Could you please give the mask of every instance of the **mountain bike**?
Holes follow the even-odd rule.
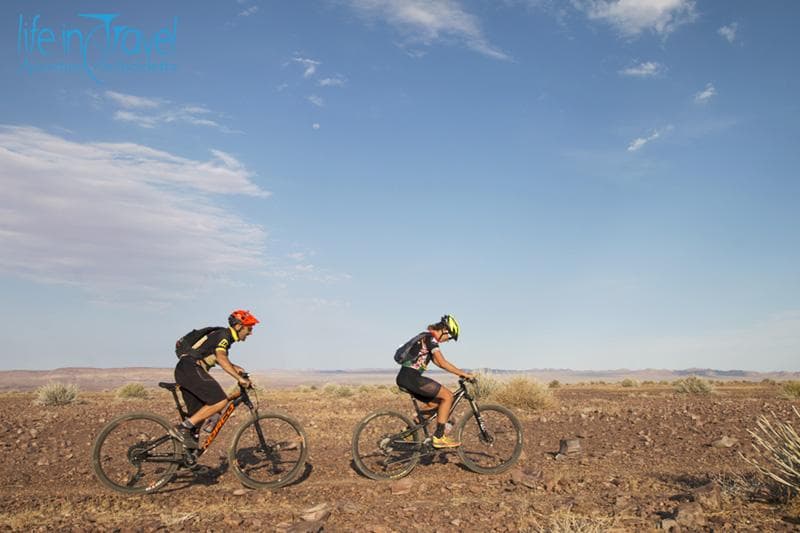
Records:
[[[307,438],[301,425],[291,417],[277,412],[259,412],[257,393],[255,406],[246,389],[240,385],[240,395],[228,403],[210,432],[197,449],[189,449],[168,433],[172,425],[164,418],[153,413],[137,412],[119,416],[106,424],[95,439],[92,451],[92,463],[95,474],[103,484],[110,488],[127,494],[148,493],[156,491],[168,483],[179,469],[199,469],[197,461],[209,447],[238,406],[244,404],[251,413],[235,432],[228,451],[228,460],[236,476],[245,486],[256,489],[280,487],[292,482],[303,472],[308,453]],[[180,385],[162,382],[158,386],[171,392],[181,421],[188,417],[178,397]]]
[[[355,467],[365,476],[376,480],[397,479],[408,475],[417,465],[423,457],[446,451],[433,448],[430,424],[437,419],[437,412],[427,417],[412,394],[412,401],[416,414],[416,420],[412,421],[406,415],[390,410],[380,410],[368,415],[355,428],[352,441],[352,451]],[[523,434],[520,422],[510,410],[500,405],[478,404],[465,385],[467,381],[462,378],[454,395],[454,400],[448,416],[448,421],[461,400],[466,399],[471,409],[454,426],[455,437],[462,445],[455,449],[464,466],[478,474],[499,474],[511,468],[519,459],[523,446]],[[401,391],[411,394],[408,390],[401,388]]]

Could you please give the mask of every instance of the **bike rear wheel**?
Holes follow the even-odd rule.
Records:
[[[168,482],[178,468],[180,459],[180,444],[167,434],[171,426],[167,420],[155,414],[142,412],[128,414],[115,418],[103,427],[94,442],[92,450],[92,466],[99,480],[106,486],[114,490],[128,494],[146,493],[156,491]]]
[[[397,437],[413,426],[412,422],[402,414],[391,411],[378,411],[369,415],[358,424],[353,432],[352,451],[355,467],[366,477],[377,480],[397,479],[408,475],[419,462],[422,437],[422,431],[418,429],[402,438]]]
[[[475,413],[469,412],[457,423],[456,434],[462,445],[457,449],[460,458],[465,466],[475,472],[483,474],[498,474],[507,470],[515,464],[519,458],[523,448],[523,436],[521,424],[513,413],[507,408],[497,405],[479,405],[478,408],[486,431],[485,435],[481,430],[476,419]]]
[[[292,482],[302,473],[308,455],[307,438],[299,422],[286,415],[272,412],[266,412],[250,418],[238,428],[233,438],[229,451],[229,460],[235,474],[244,485],[253,489],[276,488]]]

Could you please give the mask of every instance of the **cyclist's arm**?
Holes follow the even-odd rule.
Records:
[[[235,379],[240,384],[244,386],[249,386],[250,382],[241,376],[237,370],[237,368],[241,371],[241,367],[237,367],[231,363],[228,357],[226,350],[220,348],[216,350],[216,358],[221,368]]]
[[[471,374],[464,372],[446,360],[442,353],[440,349],[436,348],[432,352],[432,359],[433,363],[443,369],[460,377],[471,377]]]

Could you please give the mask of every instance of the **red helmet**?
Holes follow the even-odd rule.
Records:
[[[251,327],[259,323],[259,320],[247,310],[234,310],[229,316],[228,320],[230,325],[234,326],[238,324]]]

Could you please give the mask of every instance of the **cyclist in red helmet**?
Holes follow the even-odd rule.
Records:
[[[208,332],[193,343],[186,354],[181,355],[175,370],[175,381],[180,386],[189,416],[169,433],[189,448],[198,448],[197,431],[201,424],[208,418],[222,411],[229,400],[239,396],[238,389],[229,397],[220,385],[207,371],[217,364],[243,387],[251,387],[250,381],[242,376],[244,369],[230,362],[228,355],[229,349],[234,342],[245,341],[259,320],[247,310],[235,310],[228,316],[229,327],[209,328]]]

